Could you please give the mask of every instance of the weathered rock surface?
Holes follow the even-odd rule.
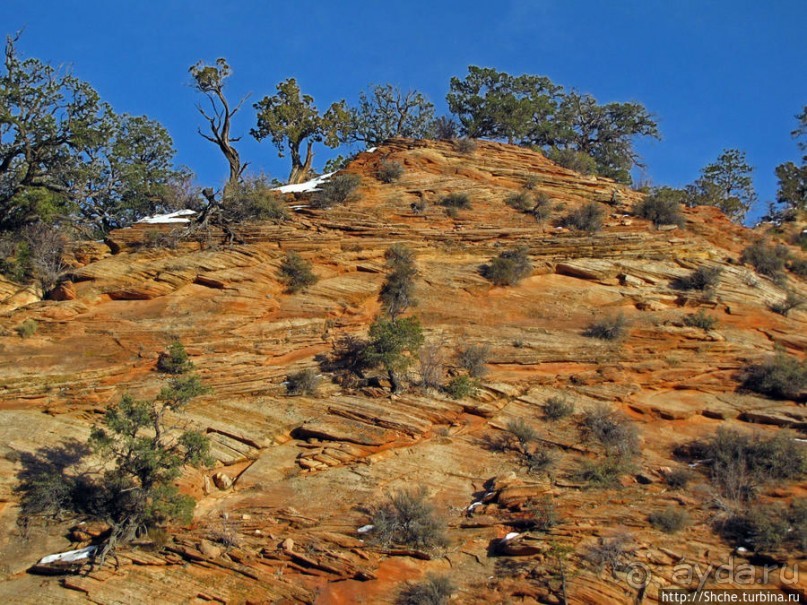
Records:
[[[785,295],[781,286],[739,264],[740,251],[756,236],[710,208],[686,209],[686,229],[656,230],[644,220],[623,216],[640,195],[605,179],[577,175],[526,149],[481,141],[474,154],[461,155],[451,143],[394,140],[373,153],[361,153],[348,169],[363,178],[358,201],[325,211],[301,207],[284,225],[251,224],[238,227],[241,243],[226,245],[217,234],[167,250],[144,247],[150,233],[177,227],[145,224],[112,233],[107,243],[77,246],[69,281],[44,302],[40,293],[0,280],[0,510],[3,602],[106,603],[162,602],[391,603],[402,583],[431,571],[451,575],[460,603],[559,602],[557,588],[541,574],[557,563],[544,547],[549,543],[567,549],[569,603],[634,603],[638,593],[621,578],[598,572],[585,560],[587,549],[622,526],[634,535],[633,557],[651,562],[655,574],[644,601],[655,602],[678,557],[702,564],[726,560],[732,550],[712,530],[706,477],[686,496],[692,524],[672,538],[649,527],[646,514],[671,502],[658,469],[677,466],[671,452],[677,443],[711,434],[718,426],[805,430],[807,417],[799,405],[738,392],[738,372],[780,347],[801,358],[807,349],[807,311],[798,308],[784,318],[768,309]],[[181,339],[211,393],[190,403],[189,422],[209,435],[217,466],[205,474],[188,471],[179,485],[198,500],[193,526],[174,529],[164,549],[122,548],[117,562],[65,580],[32,577],[23,571],[43,555],[69,549],[63,529],[17,525],[16,477],[30,452],[72,438],[82,442],[106,405],[126,394],[155,396],[165,379],[155,369],[157,355],[175,337]],[[286,397],[283,382],[290,372],[314,366],[341,335],[363,335],[379,310],[377,294],[384,277],[384,250],[393,242],[407,243],[418,256],[417,313],[430,341],[443,345],[450,366],[456,349],[471,344],[489,345],[488,371],[474,397],[460,401],[416,388],[393,398],[385,388],[350,389],[325,380],[317,397]],[[543,404],[555,395],[566,395],[580,411],[602,402],[628,413],[642,434],[643,454],[622,489],[587,490],[573,475],[583,461],[597,459],[598,449],[581,440],[575,417],[553,423],[544,419]],[[415,558],[384,553],[355,531],[368,522],[366,509],[392,490],[424,484],[448,526],[449,545],[444,555]],[[593,235],[555,230],[505,206],[504,197],[522,187],[530,175],[554,203],[571,208],[593,200],[608,206],[607,228]],[[527,421],[559,459],[552,480],[530,475],[513,447],[499,451],[509,420]],[[534,273],[514,288],[493,287],[479,275],[479,267],[502,250],[517,245],[528,246]],[[320,281],[297,295],[286,294],[276,274],[283,255],[293,249],[312,262]],[[532,530],[501,553],[493,548],[545,498],[552,498],[560,523],[544,533]],[[714,293],[677,291],[671,284],[703,263],[723,269]],[[628,335],[619,342],[597,341],[582,334],[592,320],[623,313]],[[444,194],[468,192],[473,208],[451,219],[437,203]],[[383,158],[400,162],[406,170],[399,182],[384,185],[373,176]],[[683,315],[704,309],[719,321],[710,332],[684,326]],[[35,335],[22,339],[13,330],[28,318],[38,322]],[[804,281],[790,275],[788,287],[807,295]],[[287,196],[289,205],[306,206],[306,196]],[[425,212],[412,212],[411,203],[427,201]]]

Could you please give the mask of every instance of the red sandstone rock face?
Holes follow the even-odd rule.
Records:
[[[626,214],[639,195],[608,180],[576,175],[525,149],[482,141],[472,155],[459,154],[450,143],[395,140],[373,153],[362,153],[347,170],[363,177],[358,202],[328,210],[301,209],[284,225],[252,224],[238,228],[244,244],[184,243],[174,250],[142,248],[149,231],[172,228],[150,224],[112,233],[109,248],[89,244],[76,249],[73,276],[53,301],[0,280],[0,451],[1,551],[7,563],[0,593],[6,602],[21,602],[34,593],[38,602],[166,602],[391,603],[401,584],[431,571],[449,575],[457,586],[457,603],[559,602],[549,545],[565,547],[569,603],[633,603],[638,593],[623,576],[597,572],[583,557],[588,548],[623,527],[631,532],[630,556],[653,570],[644,601],[654,601],[681,559],[705,564],[725,561],[732,551],[711,530],[710,488],[704,476],[683,494],[667,490],[662,480],[676,444],[712,433],[718,426],[754,424],[760,432],[807,426],[801,406],[737,392],[737,373],[749,361],[767,356],[777,343],[801,358],[807,349],[806,310],[781,317],[767,307],[785,296],[783,288],[737,263],[741,250],[757,236],[709,208],[686,209],[687,229],[662,232]],[[62,583],[21,573],[41,556],[70,548],[57,529],[30,528],[27,542],[16,524],[16,454],[67,438],[84,439],[101,411],[125,392],[152,397],[164,380],[154,370],[158,354],[174,336],[182,340],[212,394],[191,403],[190,421],[210,436],[218,466],[205,475],[189,471],[180,485],[199,500],[192,528],[175,528],[168,550],[124,549],[117,569],[108,566]],[[489,371],[474,398],[460,401],[416,388],[392,398],[384,388],[351,389],[326,381],[317,396],[288,398],[282,383],[289,372],[313,366],[343,334],[363,335],[379,308],[377,296],[383,277],[383,251],[396,241],[414,248],[419,268],[417,313],[430,339],[443,345],[450,365],[455,348],[473,343],[490,345]],[[582,461],[600,455],[596,447],[581,441],[575,418],[552,423],[543,419],[542,406],[551,395],[570,396],[579,411],[600,401],[626,412],[639,428],[644,448],[636,472],[621,489],[585,490],[571,477]],[[448,525],[449,547],[428,559],[387,554],[364,543],[355,529],[368,522],[362,510],[390,491],[413,484],[425,484]],[[555,230],[505,206],[505,197],[522,187],[530,174],[559,208],[554,217],[590,200],[602,203],[609,216],[604,231],[591,235]],[[552,481],[529,475],[515,454],[491,449],[510,421],[520,418],[532,425],[560,459]],[[493,287],[479,275],[478,267],[505,248],[526,244],[535,268],[532,275],[513,288]],[[498,557],[494,546],[522,519],[529,500],[552,497],[562,522],[547,533],[528,532]],[[312,262],[320,280],[301,294],[285,294],[276,272],[283,255],[293,249]],[[701,265],[722,267],[719,286],[713,296],[674,290],[669,283]],[[651,529],[646,514],[673,504],[687,507],[693,523],[679,535],[669,536]],[[583,336],[591,319],[621,312],[628,321],[628,335],[617,344]],[[448,192],[468,192],[473,206],[452,219],[437,203]],[[681,318],[703,307],[720,321],[712,332],[686,327]],[[406,170],[399,182],[384,185],[373,176],[384,158],[400,162]],[[39,323],[36,334],[23,340],[13,330],[29,317]],[[215,539],[224,530],[237,537],[237,546],[225,548]],[[780,499],[800,494],[806,486],[792,486],[775,496]],[[790,276],[790,287],[807,295],[804,282]],[[306,196],[289,196],[289,205],[306,205]],[[413,212],[410,204],[426,200],[426,212]],[[466,507],[484,497],[469,517]]]

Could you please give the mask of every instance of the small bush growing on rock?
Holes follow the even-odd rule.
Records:
[[[454,119],[445,116],[437,117],[432,124],[433,135],[437,140],[448,141],[454,140],[457,136],[458,130],[458,124]]]
[[[250,220],[267,220],[277,222],[282,222],[288,219],[288,212],[280,197],[279,192],[273,190],[272,186],[265,176],[246,177],[242,182],[229,185],[226,189],[222,206],[225,216],[230,220],[236,222]]]
[[[280,281],[286,285],[286,291],[290,293],[296,293],[317,282],[318,279],[312,270],[312,264],[304,259],[295,252],[289,252],[282,261],[279,270]]]
[[[786,262],[789,257],[789,251],[787,247],[781,244],[774,245],[764,241],[759,241],[744,249],[741,255],[741,262],[751,264],[758,273],[770,277],[774,279],[778,279],[782,277]]]
[[[765,241],[759,241],[743,249],[740,260],[744,263],[751,264],[757,273],[779,280],[783,278],[786,265],[789,258],[789,251],[787,247],[781,244],[771,244]]]
[[[636,216],[650,220],[656,228],[665,225],[674,225],[682,227],[686,224],[681,208],[681,192],[667,187],[654,188],[642,201],[636,204],[633,211]]]
[[[464,138],[456,141],[455,146],[458,152],[462,154],[467,155],[473,154],[476,150],[478,146],[477,142],[472,139]]]
[[[627,323],[624,314],[620,313],[614,316],[607,317],[597,320],[587,327],[584,333],[585,336],[604,340],[614,341],[620,339],[624,336]]]
[[[315,394],[318,388],[320,382],[320,378],[316,370],[309,368],[288,375],[286,379],[286,391],[288,396],[302,396],[300,395],[310,396]]]
[[[774,356],[762,362],[750,365],[744,372],[743,387],[749,390],[777,399],[796,399],[807,386],[807,360],[800,360],[786,354],[782,351],[777,351]]]
[[[425,580],[405,586],[399,594],[395,602],[396,605],[446,605],[455,588],[451,582],[447,577],[428,574]]]
[[[571,149],[560,149],[552,147],[546,153],[547,158],[561,166],[569,169],[584,175],[592,175],[597,174],[597,164],[595,159],[589,154]]]
[[[604,404],[599,404],[589,409],[584,413],[581,424],[583,438],[587,440],[596,440],[603,446],[609,455],[617,455],[624,458],[628,458],[639,453],[640,449],[639,435],[637,430],[628,417]]]
[[[427,548],[445,545],[444,524],[438,517],[428,498],[427,490],[422,487],[401,490],[390,495],[388,499],[373,511],[371,522],[374,527],[371,535],[375,541],[385,547],[396,545],[414,548]]]
[[[470,345],[459,350],[457,354],[458,365],[467,371],[470,376],[476,378],[480,378],[487,374],[487,369],[486,365],[490,355],[490,347],[484,343],[479,345]]]
[[[370,341],[364,352],[364,358],[370,367],[381,366],[386,370],[394,392],[398,392],[402,388],[400,377],[410,366],[424,342],[424,338],[421,326],[416,317],[407,317],[393,320],[378,318],[372,324],[369,331]]]
[[[598,544],[590,548],[584,556],[585,560],[596,566],[599,571],[609,568],[614,572],[621,570],[627,563],[629,551],[629,545],[633,538],[629,533],[620,533],[608,538],[600,538]]]
[[[707,267],[703,266],[696,269],[689,275],[677,278],[673,283],[674,287],[681,290],[701,290],[699,291],[711,290],[717,286],[722,269],[715,267]]]
[[[429,342],[420,349],[419,356],[419,372],[421,376],[421,383],[425,388],[437,389],[442,385],[444,372],[444,355],[443,350],[439,343],[433,342]]]
[[[404,167],[399,162],[388,160],[383,160],[379,168],[377,175],[380,181],[388,184],[397,181],[404,173]]]
[[[159,354],[157,365],[158,370],[165,373],[174,374],[182,374],[191,371],[194,366],[190,360],[183,344],[178,340],[174,340],[169,346],[167,350]]]
[[[464,399],[471,396],[475,391],[477,387],[477,383],[473,379],[466,375],[459,375],[452,378],[445,388],[448,395],[452,398],[456,400]]]
[[[807,258],[799,258],[797,259],[793,259],[788,267],[791,272],[803,278],[807,278]]]
[[[557,525],[559,521],[557,510],[551,497],[549,496],[544,496],[540,498],[530,499],[520,508],[531,515],[532,529],[542,531],[546,531]]]
[[[778,504],[755,504],[743,512],[738,513],[718,523],[717,530],[723,537],[739,546],[750,546],[756,552],[770,553],[785,548],[790,551],[797,550],[803,551],[807,549],[807,500],[803,498],[793,499],[789,507]]]
[[[517,441],[519,449],[526,451],[527,446],[538,438],[538,432],[521,418],[509,420],[506,426],[507,429]]]
[[[771,311],[786,317],[790,311],[800,307],[806,304],[807,300],[792,290],[788,290],[784,299],[770,305]]]
[[[516,284],[531,274],[533,268],[527,253],[528,249],[524,246],[505,251],[485,265],[481,266],[481,272],[482,276],[497,286],[511,286]]]
[[[471,209],[471,204],[469,194],[462,192],[455,192],[447,195],[440,200],[440,204],[446,208],[451,209]]]
[[[720,490],[723,495],[734,501],[743,502],[752,499],[759,486],[774,480],[789,480],[801,478],[807,471],[807,458],[805,458],[803,447],[784,431],[780,431],[774,437],[763,437],[759,435],[752,435],[731,429],[719,428],[711,438],[703,441],[694,441],[675,450],[679,456],[699,461],[708,469],[711,480]]]
[[[582,481],[593,487],[602,488],[618,487],[620,484],[620,477],[628,471],[629,467],[624,461],[617,458],[609,456],[601,460],[595,461],[584,461],[580,468],[573,476],[577,480]]]
[[[534,205],[532,197],[528,192],[518,192],[508,196],[505,200],[505,204],[510,207],[520,212],[524,212],[525,213],[531,211]]]
[[[604,211],[597,202],[589,202],[583,206],[572,211],[564,217],[561,221],[562,226],[591,233],[599,231],[603,227]]]
[[[648,516],[648,520],[653,527],[667,533],[674,533],[682,529],[687,525],[689,518],[685,510],[674,507],[668,507],[663,510],[654,512]]]
[[[689,327],[695,327],[707,331],[714,329],[718,322],[715,317],[707,314],[703,309],[699,309],[696,313],[685,315],[683,319],[684,324]]]
[[[544,405],[544,413],[547,419],[554,421],[560,420],[572,415],[574,412],[575,407],[573,402],[569,401],[564,397],[558,396],[548,398]]]
[[[525,463],[530,473],[537,474],[549,473],[557,461],[556,457],[552,451],[546,447],[538,447],[525,455]]]
[[[360,176],[353,174],[338,174],[333,176],[328,180],[320,185],[319,191],[314,194],[311,204],[314,208],[326,209],[336,205],[342,205],[355,200],[357,196],[356,191],[361,181]]]
[[[38,323],[34,319],[30,319],[30,318],[25,320],[20,324],[14,328],[18,335],[22,338],[28,338],[34,335],[37,331],[38,327]]]
[[[681,489],[685,488],[693,476],[692,472],[687,469],[679,468],[671,471],[665,475],[665,481],[668,486],[673,489]]]

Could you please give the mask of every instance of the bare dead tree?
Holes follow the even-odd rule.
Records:
[[[201,128],[197,129],[201,137],[217,145],[222,152],[229,164],[229,175],[228,184],[237,182],[241,177],[248,164],[242,164],[238,153],[232,144],[240,141],[241,137],[231,137],[231,126],[232,118],[240,109],[247,97],[242,98],[235,107],[231,107],[223,92],[225,79],[231,75],[231,69],[224,58],[217,58],[215,65],[208,65],[201,61],[188,69],[194,80],[194,87],[199,91],[205,94],[210,104],[210,110],[206,110],[202,105],[197,105],[198,110],[208,123],[211,135],[204,133]]]

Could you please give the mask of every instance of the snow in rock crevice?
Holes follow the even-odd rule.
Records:
[[[320,185],[329,180],[330,178],[335,172],[329,172],[308,181],[302,183],[286,185],[279,187],[273,189],[282,193],[304,193],[318,191]]]
[[[139,223],[152,224],[190,223],[190,218],[184,218],[197,214],[194,210],[187,209],[169,213],[150,216],[137,221]]]

